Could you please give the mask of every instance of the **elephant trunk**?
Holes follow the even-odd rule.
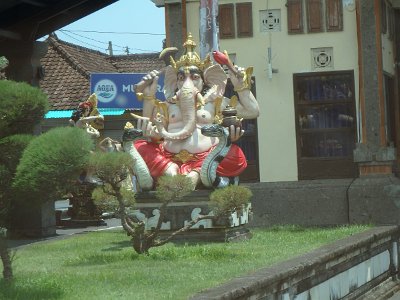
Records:
[[[195,107],[197,94],[198,91],[195,87],[191,78],[187,77],[181,89],[177,95],[179,100],[179,104],[182,116],[182,120],[184,124],[184,127],[180,131],[172,133],[168,132],[164,127],[161,122],[156,123],[157,128],[160,133],[165,139],[170,140],[180,140],[185,139],[192,135],[196,127],[195,117],[196,111]]]

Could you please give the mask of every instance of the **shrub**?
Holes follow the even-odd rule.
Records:
[[[115,208],[119,200],[116,193],[119,193],[121,197],[121,201],[123,200],[127,206],[133,205],[134,201],[134,191],[132,190],[130,174],[130,169],[134,162],[130,155],[124,152],[96,152],[91,155],[89,159],[89,167],[98,178],[102,181],[103,185],[96,188],[93,192],[92,197],[97,202],[95,203],[103,208]]]
[[[238,209],[238,210],[242,209],[243,205],[248,204],[251,197],[252,197],[252,193],[249,188],[243,186],[231,185],[224,188],[215,190],[210,195],[210,207],[214,210],[215,215],[219,216],[224,215],[228,215],[234,211]]]
[[[9,80],[0,80],[0,138],[15,134],[28,133],[32,133],[35,125],[39,123],[43,116],[48,110],[48,103],[47,96],[39,89],[22,82],[16,82]]]
[[[79,128],[67,127],[55,128],[39,136],[32,141],[25,150],[18,166],[13,186],[18,189],[20,195],[38,200],[41,198],[43,202],[50,200],[55,200],[64,194],[71,184],[75,183],[80,173],[84,170],[87,165],[90,153],[93,146],[93,142],[84,130]]]
[[[156,198],[162,202],[167,203],[172,201],[177,200],[189,194],[193,189],[193,185],[191,181],[187,176],[183,175],[177,175],[175,176],[163,176],[158,179],[156,190]]]
[[[14,195],[12,187],[12,180],[15,174],[17,166],[24,150],[33,138],[33,136],[29,135],[12,135],[14,136],[7,137],[0,140],[0,153],[2,154],[0,157],[0,227],[6,226],[7,222],[7,214],[9,207]]]

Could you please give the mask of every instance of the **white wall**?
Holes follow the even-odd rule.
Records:
[[[261,182],[288,181],[297,181],[297,157],[293,85],[293,73],[312,72],[311,65],[311,48],[326,47],[333,47],[334,68],[329,70],[354,70],[355,80],[356,103],[358,107],[358,54],[357,45],[356,14],[353,5],[344,7],[343,11],[344,31],[306,34],[288,35],[287,30],[287,10],[285,6],[286,1],[278,0],[254,0],[253,5],[253,37],[249,38],[220,39],[220,49],[236,54],[237,64],[244,67],[254,66],[254,74],[256,78],[257,97],[261,111],[258,121],[258,127],[260,178]],[[267,9],[267,4],[269,9],[281,9],[281,31],[268,33],[260,31],[259,11]],[[189,1],[187,5],[188,19],[188,32],[192,33],[197,44],[199,40],[199,1]],[[279,71],[269,79],[267,75],[267,48],[272,47],[272,66]],[[249,2],[234,0],[219,0],[219,4]],[[344,3],[353,3],[349,0]]]
[[[395,76],[394,58],[393,45],[393,41],[390,40],[389,37],[388,33],[386,33],[381,35],[382,43],[382,54],[383,66],[383,70],[391,75]]]

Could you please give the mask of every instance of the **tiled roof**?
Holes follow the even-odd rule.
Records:
[[[66,110],[75,109],[80,101],[86,100],[89,97],[90,73],[146,73],[152,70],[164,67],[164,62],[159,59],[159,53],[139,54],[133,54],[122,56],[112,56],[93,50],[59,40],[56,36],[51,35],[47,40],[48,46],[48,50],[45,56],[41,59],[41,63],[44,68],[44,76],[40,81],[40,88],[49,96],[50,110]]]
[[[112,62],[115,67],[122,73],[145,73],[154,70],[159,70],[165,65],[164,62],[159,59],[159,53],[150,53],[148,54],[138,54],[119,56],[113,56],[109,58]]]

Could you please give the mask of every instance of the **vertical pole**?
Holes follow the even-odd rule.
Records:
[[[187,15],[186,4],[186,0],[182,0],[181,9],[182,7],[182,40],[185,41],[186,41],[187,35]]]

